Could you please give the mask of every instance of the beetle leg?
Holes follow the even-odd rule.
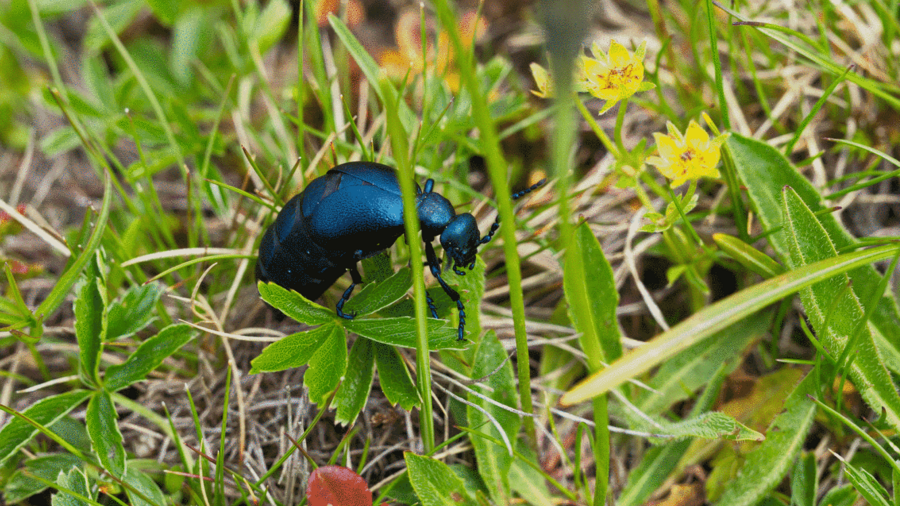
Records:
[[[352,281],[351,285],[346,289],[341,298],[336,305],[336,312],[341,318],[352,319],[356,317],[356,312],[346,313],[342,310],[345,302],[349,300],[351,294],[357,284],[361,284],[362,282],[361,276],[355,263],[348,268],[351,275]]]
[[[437,310],[433,300],[429,293],[426,290],[426,300],[430,311],[432,315],[432,318],[437,319],[438,319]]]
[[[437,280],[447,295],[456,303],[459,314],[458,339],[460,341],[464,340],[465,314],[464,305],[459,294],[444,281],[441,275],[440,265],[437,261],[436,255],[433,247],[431,243],[425,243],[426,249],[426,255],[430,268],[432,274]],[[432,308],[433,315],[436,319],[436,311]],[[456,270],[455,264],[453,269]]]

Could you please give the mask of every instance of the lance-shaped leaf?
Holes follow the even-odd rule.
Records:
[[[106,370],[105,385],[109,391],[115,391],[126,387],[138,381],[145,379],[147,375],[161,365],[164,360],[177,351],[185,344],[196,335],[196,331],[187,324],[174,324],[165,328],[158,334],[144,341],[122,364],[111,366]]]
[[[734,166],[745,186],[752,206],[765,230],[773,231],[783,226],[781,188],[790,186],[817,217],[836,248],[842,252],[856,244],[856,240],[845,228],[834,214],[827,212],[829,206],[815,187],[789,163],[782,153],[767,143],[733,133],[724,144],[734,162]],[[900,373],[900,310],[893,295],[889,291],[882,296],[870,317],[871,331],[887,366],[896,373]],[[853,288],[860,294],[870,294],[878,285],[882,276],[870,265],[864,265],[847,273],[853,281]],[[784,263],[790,265],[790,249],[788,237],[781,232],[769,235],[770,242]]]
[[[113,402],[108,392],[104,391],[98,391],[90,399],[86,413],[86,427],[94,448],[104,469],[117,478],[122,478],[125,472],[125,451],[122,444],[123,439],[116,422],[117,416]]]
[[[399,404],[403,410],[408,411],[421,405],[421,399],[407,367],[396,348],[376,342],[374,348],[379,380],[382,391],[392,405]]]
[[[84,383],[89,386],[98,386],[99,360],[107,324],[106,305],[105,295],[103,294],[97,278],[89,278],[84,281],[74,305],[75,321],[75,331],[79,349],[79,375]]]
[[[852,338],[854,342],[854,359],[850,365],[849,376],[865,401],[876,412],[885,412],[887,422],[900,431],[900,397],[876,345],[868,325],[859,326],[864,314],[863,307],[855,292],[855,286],[850,286],[850,277],[843,273],[799,291],[804,308],[819,339],[834,358],[839,357]],[[783,234],[787,239],[793,265],[802,265],[835,258],[837,253],[827,233],[810,209],[791,188],[785,188],[783,205],[784,219]]]

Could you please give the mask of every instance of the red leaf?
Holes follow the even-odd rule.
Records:
[[[363,478],[350,469],[340,466],[321,466],[310,475],[307,491],[307,497],[310,506],[373,506],[372,494]]]

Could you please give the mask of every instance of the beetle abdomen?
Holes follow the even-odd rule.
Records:
[[[309,300],[314,300],[321,296],[343,273],[352,256],[333,251],[326,251],[309,236],[307,220],[300,211],[306,192],[301,192],[289,201],[284,207],[274,223],[265,233],[260,245],[259,256],[256,267],[256,276],[258,281],[273,282],[283,287],[297,291]]]

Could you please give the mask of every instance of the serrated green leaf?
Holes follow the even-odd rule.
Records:
[[[259,282],[257,286],[262,299],[289,317],[299,322],[309,325],[319,325],[333,321],[336,317],[335,313],[307,299],[297,292],[286,289],[276,284]]]
[[[846,229],[835,215],[827,212],[828,206],[816,188],[790,164],[781,152],[764,142],[733,133],[724,145],[732,158],[736,169],[745,186],[752,205],[765,230],[774,230],[782,226],[782,203],[781,188],[790,186],[818,218],[820,223],[838,250],[844,251],[855,245],[856,240]],[[894,373],[900,374],[900,310],[892,293],[888,291],[879,301],[877,308],[871,313],[870,324],[874,338],[888,365]],[[848,272],[857,293],[868,294],[878,286],[882,276],[870,265],[865,265]],[[790,254],[787,238],[782,232],[769,235],[769,241],[785,264]]]
[[[90,506],[90,503],[81,498],[95,500],[95,495],[91,493],[91,487],[86,474],[79,468],[67,470],[69,472],[60,471],[55,483],[64,489],[54,494],[51,499],[51,506]],[[78,494],[80,497],[75,496],[66,491]]]
[[[97,391],[91,398],[88,404],[85,421],[90,438],[102,465],[106,471],[118,478],[122,478],[125,471],[125,451],[122,443],[123,439],[116,422],[117,416],[113,402],[108,392],[104,391]]]
[[[144,341],[122,364],[110,366],[106,371],[104,382],[107,389],[111,391],[115,391],[142,380],[151,372],[161,365],[164,360],[177,351],[185,344],[196,335],[196,331],[187,324],[173,324],[163,329],[159,334]]]
[[[106,301],[96,278],[89,278],[83,283],[74,304],[75,322],[75,331],[79,349],[79,375],[84,383],[89,386],[95,386],[99,384],[99,360],[107,326]]]
[[[363,289],[345,304],[344,311],[350,313],[357,313],[361,315],[374,313],[400,300],[408,291],[411,286],[411,273],[409,268],[405,267],[392,275],[384,281],[366,284]]]
[[[409,317],[396,317],[392,318],[378,318],[346,320],[342,323],[348,331],[384,344],[412,348],[416,347],[415,342],[416,332],[414,319]],[[467,341],[457,341],[457,331],[455,327],[451,327],[446,320],[436,320],[429,318],[426,322],[427,331],[429,336],[429,346],[432,351],[444,349],[463,349],[466,345]]]
[[[147,326],[154,320],[153,308],[161,296],[163,289],[159,283],[152,283],[144,285],[136,285],[131,287],[122,298],[111,303],[109,309],[109,314],[107,336],[108,341],[129,337]]]
[[[445,464],[429,457],[419,456],[407,451],[404,455],[411,484],[423,506],[476,506],[477,504],[467,493],[462,480]]]
[[[813,328],[823,345],[835,358],[840,356],[847,345],[851,336],[855,336],[854,359],[850,365],[849,376],[865,401],[876,412],[885,412],[887,422],[900,431],[900,396],[879,353],[868,324],[856,332],[856,327],[863,317],[864,310],[848,275],[843,274],[818,283],[799,292],[804,308]],[[817,218],[795,191],[788,187],[783,192],[784,229],[782,235],[787,237],[791,264],[798,267],[836,257],[837,253],[829,236]]]
[[[75,390],[40,400],[21,413],[26,417],[43,426],[48,427],[67,414],[91,395],[89,391]],[[0,429],[0,466],[4,465],[19,449],[30,441],[39,430],[18,417],[12,419]]]
[[[61,472],[69,471],[82,465],[80,459],[70,454],[55,454],[35,458],[25,461],[25,468],[29,474],[39,477],[54,483]],[[17,470],[8,480],[3,489],[4,498],[7,504],[15,504],[43,491],[48,488],[47,484],[23,473],[22,470]]]
[[[252,39],[256,44],[261,54],[265,54],[284,34],[290,21],[291,10],[286,0],[270,0],[266,5],[256,20],[256,24],[252,35]]]
[[[719,506],[749,506],[755,504],[781,482],[802,447],[814,419],[816,405],[807,397],[816,393],[817,382],[815,372],[810,372],[798,385],[785,401],[783,412],[775,418],[766,433],[766,441],[749,453],[739,474],[731,483],[717,504]]]
[[[276,372],[306,365],[316,351],[333,332],[334,324],[320,326],[310,330],[289,335],[269,345],[255,358],[251,362],[251,369],[250,374],[256,374],[262,372]]]
[[[324,338],[322,343],[309,360],[309,367],[304,375],[304,384],[308,387],[310,400],[317,405],[323,405],[329,394],[335,390],[346,372],[347,366],[347,350],[346,335],[340,326],[328,326],[329,333]]]
[[[411,377],[407,367],[396,348],[380,343],[374,342],[374,348],[380,386],[385,396],[392,405],[400,405],[402,409],[409,411],[421,405],[421,399]]]
[[[333,403],[336,407],[336,422],[345,425],[352,425],[365,405],[373,383],[375,366],[374,347],[377,343],[365,338],[357,338],[351,348],[348,362],[347,373],[339,391],[335,397]]]
[[[518,403],[518,398],[512,365],[495,332],[491,331],[486,333],[477,346],[474,356],[474,362],[470,376],[474,378],[487,378],[483,381],[472,385],[472,390],[501,404],[515,409]],[[475,436],[469,439],[474,449],[479,472],[494,502],[498,504],[507,504],[509,492],[508,476],[513,459],[510,449],[499,445],[485,438]],[[514,444],[521,422],[519,416],[495,405],[471,393],[468,395],[467,418],[469,427],[499,440],[504,440],[494,424],[486,417],[485,412],[491,415],[504,430],[506,441]]]
[[[152,502],[148,502],[130,489],[125,489],[132,506],[163,506],[167,504],[166,498],[155,482],[148,476],[144,473],[129,466],[125,474],[125,480],[131,487],[135,489]]]

